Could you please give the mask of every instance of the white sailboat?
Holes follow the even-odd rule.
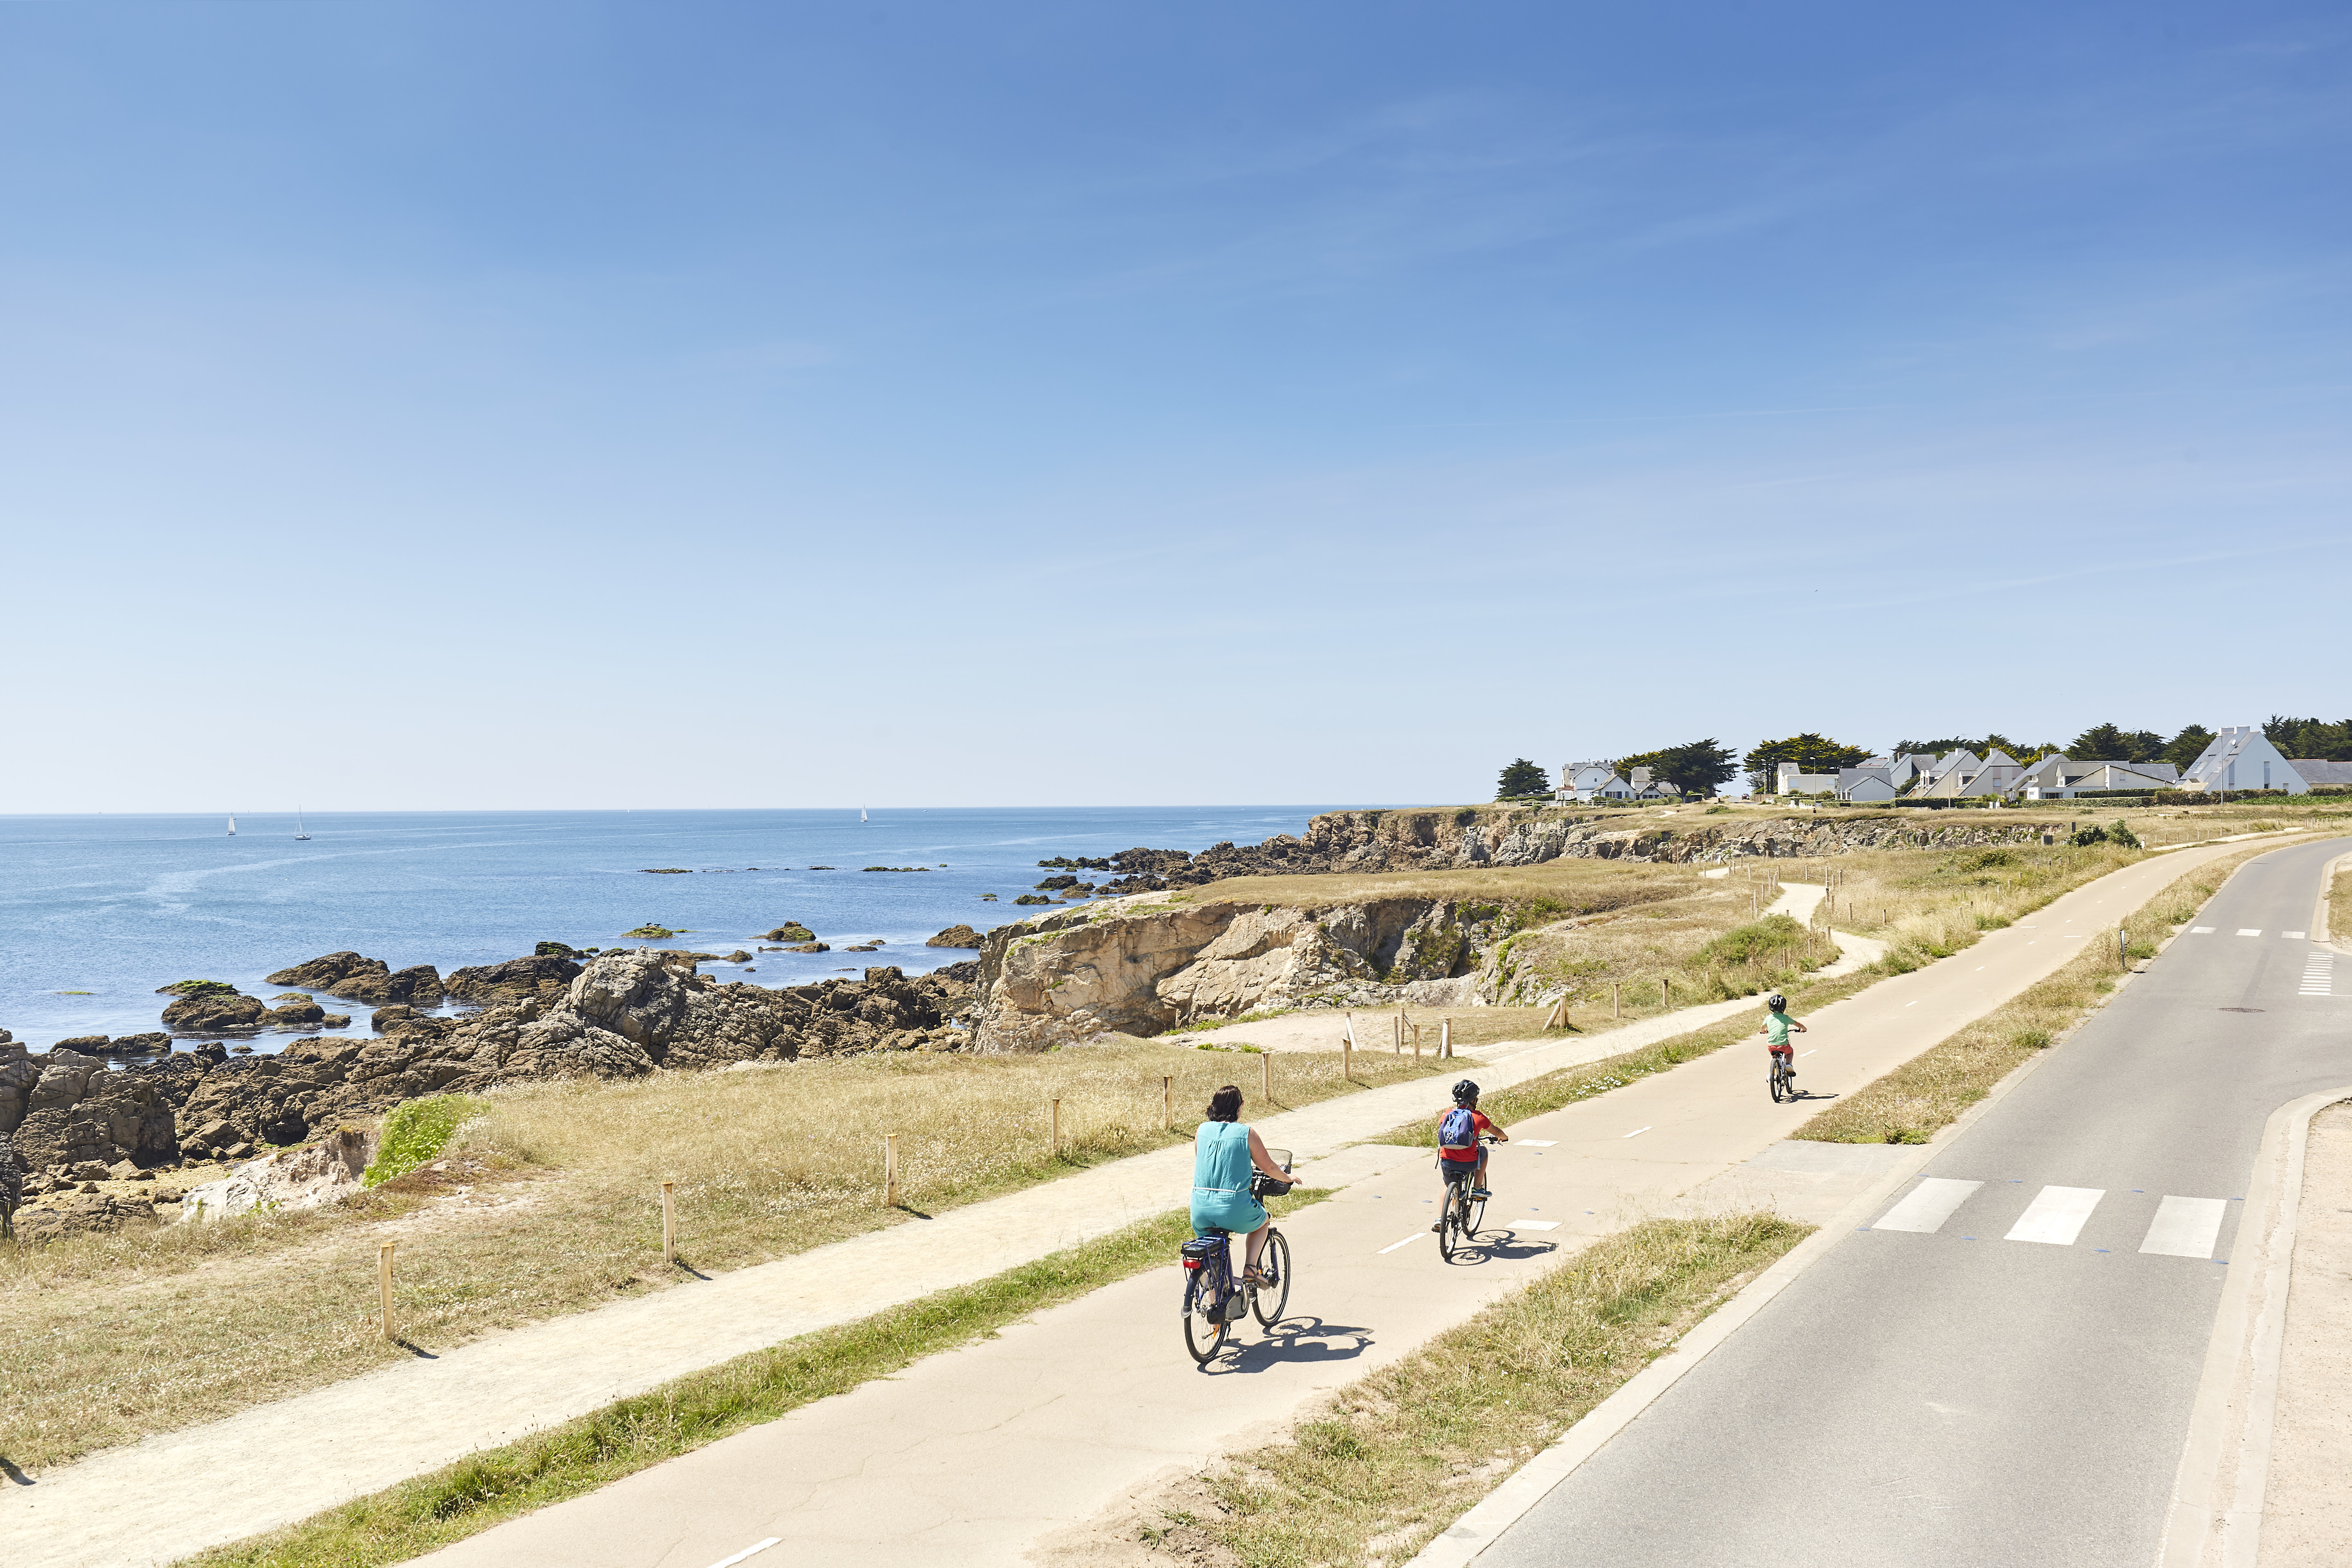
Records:
[[[861,806],[860,816],[861,824],[869,820],[866,808]]]
[[[298,804],[298,830],[295,838],[299,841],[308,841],[310,837],[304,826],[299,807]]]
[[[236,820],[232,813],[227,819],[227,826],[226,836],[235,837],[236,833]]]

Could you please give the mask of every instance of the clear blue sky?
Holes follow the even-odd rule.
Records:
[[[2352,12],[2324,5],[1294,4],[1283,5],[304,3],[0,5],[1,811],[1469,799],[1517,754],[1552,764],[1712,735],[1739,746],[1805,728],[1867,745],[1995,728],[2019,737],[2347,712]]]

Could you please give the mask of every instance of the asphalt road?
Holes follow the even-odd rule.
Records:
[[[2352,1083],[2352,958],[2330,966],[2305,937],[2324,864],[2349,846],[2340,839],[2282,850],[2249,863],[2163,955],[1899,1193],[1487,1549],[1477,1568],[1567,1564],[1896,1568],[1908,1564],[2147,1568],[2153,1559],[2264,1120],[2285,1100]]]

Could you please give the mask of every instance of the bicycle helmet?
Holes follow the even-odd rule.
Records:
[[[1474,1081],[1465,1079],[1453,1087],[1453,1098],[1457,1104],[1475,1104],[1481,1092],[1478,1085]]]
[[[1787,1005],[1785,995],[1776,993],[1767,997],[1766,1004],[1768,1010],[1774,1012],[1784,1011]]]

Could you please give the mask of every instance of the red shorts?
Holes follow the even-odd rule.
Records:
[[[1768,1050],[1774,1054],[1781,1054],[1793,1055],[1793,1045],[1789,1043],[1779,1044],[1775,1045],[1768,1043]]]

